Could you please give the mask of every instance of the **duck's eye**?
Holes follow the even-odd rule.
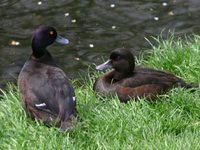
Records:
[[[54,31],[50,31],[49,33],[50,35],[54,35]]]

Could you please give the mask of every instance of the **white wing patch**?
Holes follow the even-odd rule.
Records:
[[[73,101],[75,102],[76,101],[76,97],[72,97]]]
[[[45,103],[41,103],[39,104],[35,104],[36,107],[43,107],[47,105]]]

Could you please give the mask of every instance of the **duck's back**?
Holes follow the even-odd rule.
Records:
[[[118,82],[118,87],[116,90],[117,93],[119,97],[122,101],[126,101],[130,99],[130,98],[145,97],[148,99],[151,99],[155,97],[156,95],[165,93],[167,91],[175,87],[179,87],[192,88],[180,78],[170,73],[158,70],[147,68],[135,68],[133,75]]]
[[[35,118],[42,120],[47,124],[51,124],[55,122],[62,128],[64,129],[70,126],[70,121],[76,114],[76,109],[75,96],[74,91],[68,79],[65,74],[60,68],[42,63],[31,60],[28,60],[25,64],[19,76],[18,83],[22,99],[23,99],[23,106],[29,115]]]
[[[132,75],[119,81],[119,84],[123,85],[121,86],[131,87],[135,87],[142,86],[148,84],[157,84],[163,86],[163,88],[166,87],[176,86],[176,84],[184,84],[183,80],[176,76],[170,73],[154,69],[148,68],[135,68],[135,69]]]
[[[176,76],[170,73],[154,69],[148,68],[140,68],[136,67],[131,75],[118,81],[113,80],[112,77],[114,75],[114,71],[112,71],[97,79],[94,85],[94,89],[98,92],[104,94],[113,93],[117,93],[118,96],[121,101],[125,102],[129,100],[131,98],[146,97],[147,99],[151,99],[155,97],[158,94],[162,94],[168,90],[173,88],[176,87],[184,87],[188,88],[189,85],[183,81],[183,80]]]

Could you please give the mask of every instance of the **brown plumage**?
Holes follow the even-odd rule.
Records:
[[[27,113],[31,117],[42,121],[49,126],[55,125],[63,130],[66,130],[71,127],[76,119],[76,100],[74,90],[69,80],[65,74],[55,63],[50,53],[45,48],[50,45],[55,41],[63,44],[67,44],[68,40],[60,37],[56,31],[53,27],[44,26],[40,26],[33,34],[32,44],[32,48],[33,52],[29,59],[25,63],[19,75],[18,80],[18,84],[22,101],[23,107]]]
[[[192,88],[193,86],[187,83],[180,78],[170,73],[154,69],[149,68],[145,68],[135,67],[135,61],[134,57],[130,51],[123,48],[119,48],[112,51],[110,55],[110,59],[106,62],[96,67],[97,70],[102,70],[106,69],[110,66],[112,66],[113,70],[109,72],[98,78],[94,84],[94,90],[99,93],[105,95],[113,93],[116,93],[122,102],[126,102],[132,98],[144,97],[152,100],[156,95],[165,93],[167,91],[175,87]]]

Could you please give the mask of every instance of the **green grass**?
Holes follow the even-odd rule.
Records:
[[[121,149],[135,149],[139,150],[148,149],[170,150],[175,149],[186,150],[190,149],[194,150],[200,149],[200,91],[199,89],[192,93],[188,90],[182,89],[173,89],[165,95],[158,97],[156,102],[152,103],[141,100],[141,102],[129,102],[128,104],[120,103],[117,97],[101,97],[93,92],[92,87],[95,77],[99,76],[100,72],[93,72],[91,68],[87,76],[84,80],[84,84],[80,86],[79,82],[74,80],[73,84],[76,90],[77,100],[77,106],[82,122],[77,124],[74,128],[64,133],[53,127],[49,128],[45,126],[40,122],[35,121],[27,117],[21,106],[18,90],[16,85],[9,84],[7,90],[3,91],[3,95],[0,104],[0,149],[15,149],[19,150],[26,149],[78,149],[92,149]],[[172,36],[167,40],[156,38],[157,42],[157,46],[152,46],[152,53],[145,60],[143,54],[137,62],[139,64],[165,70],[172,72],[180,76],[187,81],[196,82],[200,82],[200,36],[193,36],[184,40],[176,38]]]

